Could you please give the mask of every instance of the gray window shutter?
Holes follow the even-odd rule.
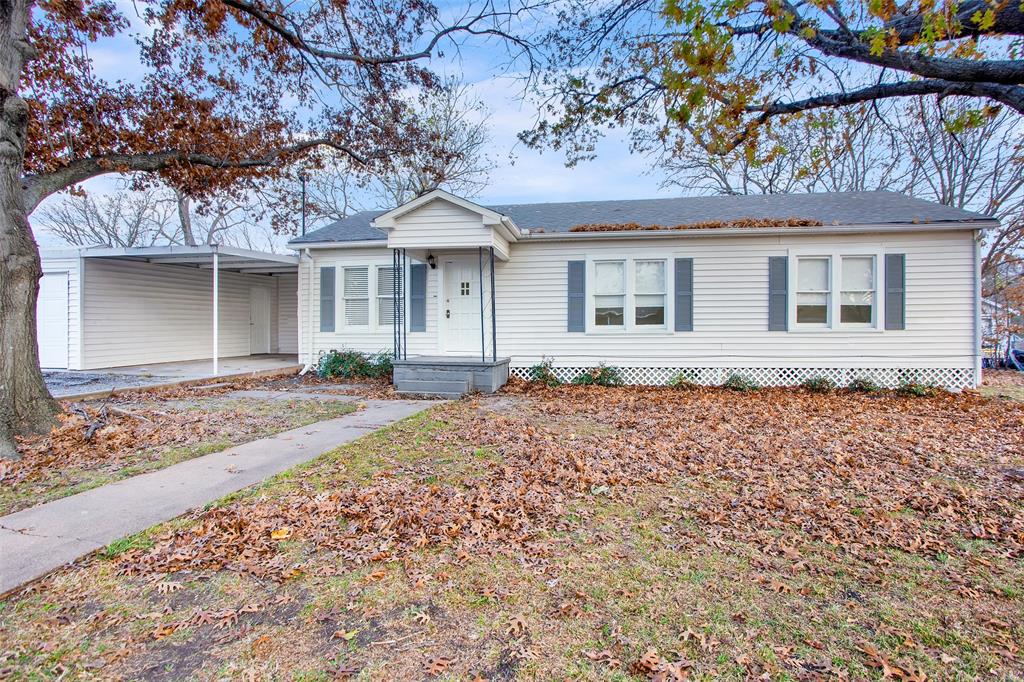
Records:
[[[586,261],[568,261],[568,296],[567,301],[568,317],[567,332],[585,332],[586,303],[585,296]]]
[[[410,304],[410,316],[408,332],[426,332],[426,298],[427,264],[410,264],[409,300]]]
[[[320,332],[335,332],[335,320],[336,282],[335,277],[336,271],[334,267],[320,267]]]
[[[788,256],[775,256],[769,258],[769,303],[768,326],[769,331],[788,331]]]
[[[885,293],[885,330],[900,330],[905,329],[905,254],[885,254],[885,261],[884,285]]]
[[[674,325],[675,331],[693,331],[693,258],[675,258],[674,263],[674,294],[675,298]]]

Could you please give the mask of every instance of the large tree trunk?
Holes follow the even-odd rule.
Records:
[[[36,337],[36,304],[41,268],[39,252],[28,223],[23,183],[25,143],[27,132],[28,106],[17,93],[24,66],[32,51],[27,42],[26,31],[29,8],[27,0],[0,0],[0,457],[14,458],[18,457],[13,435],[21,433],[44,431],[54,423],[59,407],[47,390],[39,367]]]

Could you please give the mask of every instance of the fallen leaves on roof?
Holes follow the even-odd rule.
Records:
[[[582,224],[571,227],[568,232],[616,232],[639,231],[665,231],[732,228],[764,228],[787,227],[819,227],[824,224],[819,220],[791,217],[789,218],[748,218],[735,220],[715,221],[704,221],[671,226],[655,225],[646,225],[633,222],[627,223],[600,223]]]

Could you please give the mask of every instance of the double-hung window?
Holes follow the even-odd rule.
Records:
[[[380,266],[376,268],[377,276],[377,286],[376,290],[377,306],[377,326],[393,326],[395,313],[394,298],[395,283],[394,276],[394,266]]]
[[[636,260],[634,264],[634,321],[637,326],[659,326],[664,327],[666,323],[666,264],[664,260]]]
[[[592,298],[590,328],[594,331],[653,331],[667,329],[669,319],[668,304],[669,297],[668,268],[666,259],[638,259],[596,260],[592,262],[593,285],[589,293]]]
[[[368,267],[344,267],[343,292],[345,326],[350,327],[369,327],[369,286]]]
[[[875,328],[879,325],[878,276],[878,256],[874,255],[833,253],[829,255],[800,255],[796,257],[795,285],[792,291],[795,296],[795,321],[798,327],[834,329],[843,328]]]
[[[626,261],[597,261],[594,265],[594,324],[598,327],[623,327],[625,322],[626,284]]]
[[[830,308],[831,304],[830,288],[831,272],[831,259],[827,257],[798,257],[797,262],[796,318],[797,324],[807,325],[828,326],[831,320]]]

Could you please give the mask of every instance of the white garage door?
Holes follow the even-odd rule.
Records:
[[[45,273],[40,282],[40,289],[37,304],[37,333],[40,365],[44,368],[68,368],[68,314],[69,310],[68,273],[64,272]]]

